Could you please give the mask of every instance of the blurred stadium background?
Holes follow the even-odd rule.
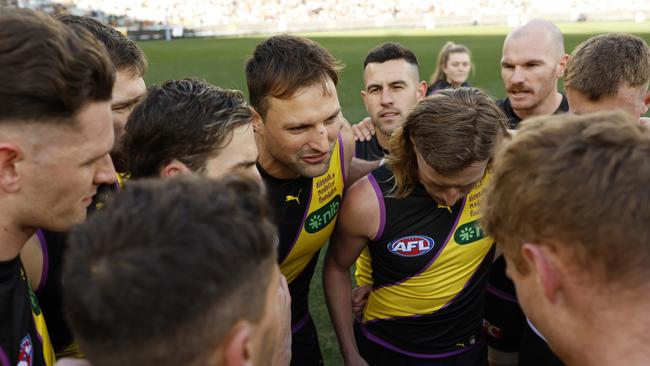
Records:
[[[475,69],[469,81],[471,85],[483,88],[497,99],[505,96],[500,76],[500,58],[503,39],[512,27],[538,17],[556,21],[564,33],[567,52],[594,34],[613,32],[635,33],[650,43],[650,1],[644,0],[613,1],[603,0],[396,0],[389,3],[369,0],[139,0],[79,0],[61,1],[39,0],[0,0],[0,5],[35,8],[51,14],[63,12],[94,17],[119,29],[130,37],[137,40],[149,58],[150,68],[145,77],[147,84],[158,83],[164,80],[194,76],[222,87],[247,91],[243,70],[245,61],[259,41],[266,35],[281,32],[299,33],[318,41],[346,65],[341,77],[338,91],[344,114],[351,123],[356,123],[366,115],[359,93],[362,88],[362,63],[367,52],[376,45],[388,41],[400,42],[414,51],[420,60],[421,79],[427,80],[434,69],[438,50],[448,40],[467,45],[472,50]],[[310,304],[318,327],[326,365],[342,365],[335,336],[330,325],[322,290],[319,263],[313,283]]]

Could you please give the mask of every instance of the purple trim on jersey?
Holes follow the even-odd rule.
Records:
[[[541,333],[533,324],[527,316],[526,319],[526,320],[529,326],[534,333],[546,343],[548,344],[548,342],[547,340]]]
[[[38,293],[43,290],[48,277],[49,271],[49,257],[48,252],[47,241],[41,229],[37,229],[36,233],[39,240],[43,256],[42,275],[38,286],[35,292]]]
[[[339,156],[341,171],[342,176],[343,180],[343,185],[345,186],[346,177],[345,162],[345,156],[344,154],[345,150],[343,144],[341,133],[339,131],[338,135],[339,151]]]
[[[436,354],[424,354],[407,351],[400,348],[383,340],[371,333],[360,323],[360,328],[363,334],[367,339],[384,347],[392,351],[412,357],[416,358],[431,359],[438,359],[450,357],[466,352],[474,348],[474,347],[481,342],[478,342],[471,346],[454,351],[444,353]]]
[[[510,294],[497,288],[492,285],[488,283],[486,288],[487,292],[503,300],[517,304],[518,304],[518,299]]]
[[[376,319],[370,320],[361,324],[371,324],[382,321],[388,321],[398,319],[405,319],[409,318],[411,319],[418,318],[424,316],[428,316],[433,314],[444,309],[453,303],[474,279],[479,270],[486,264],[485,262],[490,258],[487,255],[483,260],[481,264],[476,268],[474,272],[470,278],[463,287],[449,302],[444,305],[439,309],[431,313],[425,314],[417,314],[406,316],[399,316],[387,318]],[[490,251],[493,249],[491,247]]]
[[[383,234],[385,227],[386,219],[386,215],[385,204],[382,191],[377,182],[375,177],[371,174],[368,174],[368,179],[374,190],[376,195],[379,206],[380,214],[380,222],[379,227],[375,236],[372,240],[377,241]]]
[[[294,333],[295,333],[302,329],[308,322],[310,317],[309,312],[306,312],[304,316],[297,322],[291,326],[291,332]]]
[[[310,188],[310,192],[307,200],[307,204],[305,210],[300,226],[299,226],[295,237],[285,256],[279,261],[279,263],[283,263],[284,261],[289,255],[296,244],[298,239],[299,238],[305,223],[305,221],[309,211],[313,189],[313,178],[312,181]]]
[[[2,348],[1,346],[0,349],[0,365],[3,366],[11,366],[7,355]]]
[[[395,286],[407,281],[411,278],[418,276],[432,266],[444,249],[449,242],[453,235],[454,231],[453,229],[456,228],[462,214],[467,198],[465,197],[462,202],[458,215],[445,241],[432,260],[418,272],[412,275],[400,280],[393,283],[390,283],[375,287],[372,288],[375,290],[390,286]]]

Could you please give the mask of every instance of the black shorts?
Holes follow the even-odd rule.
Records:
[[[321,350],[319,344],[317,332],[313,321],[309,313],[307,313],[296,329],[292,329],[292,357],[290,365],[293,366],[317,366],[324,365]]]
[[[488,346],[502,352],[513,353],[519,352],[523,331],[526,325],[526,319],[517,301],[514,285],[510,279],[505,275],[505,260],[501,257],[495,261],[491,271],[486,293],[486,299],[484,321],[484,332],[487,338]]]
[[[366,338],[360,328],[359,323],[355,321],[354,327],[355,337],[360,354],[370,366],[471,366],[488,366],[486,341],[482,337],[471,349],[466,352],[446,358],[436,359],[428,359],[411,357],[388,349]]]
[[[536,334],[530,326],[527,323],[524,328],[520,352],[519,353],[519,365],[534,366],[563,366],[563,364],[555,354],[550,349],[546,341]]]

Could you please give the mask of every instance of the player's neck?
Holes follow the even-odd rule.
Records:
[[[18,256],[27,241],[36,231],[36,229],[25,229],[16,224],[12,218],[2,214],[0,217],[0,261],[8,261]]]
[[[385,150],[389,150],[390,144],[390,136],[387,135],[381,131],[377,129],[376,134],[377,140],[381,148]]]
[[[578,334],[573,335],[579,340],[575,346],[575,351],[568,355],[566,361],[567,366],[577,365],[575,366],[620,365],[633,366],[650,365],[650,348],[646,346],[650,341],[650,320],[647,315],[647,310],[650,306],[650,301],[646,300],[634,303],[627,302],[623,303],[618,302],[605,304],[601,309]]]
[[[550,115],[554,114],[556,110],[560,107],[563,98],[561,93],[556,90],[550,94],[549,97],[544,100],[534,108],[523,110],[518,110],[513,108],[513,110],[517,116],[523,120],[531,117],[538,116],[543,116]]]

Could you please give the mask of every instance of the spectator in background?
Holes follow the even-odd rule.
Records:
[[[429,86],[426,92],[427,96],[432,94],[439,90],[450,88],[465,87],[470,85],[466,82],[472,69],[471,56],[471,51],[465,45],[457,44],[451,41],[444,44],[439,52],[435,70],[430,79]]]

